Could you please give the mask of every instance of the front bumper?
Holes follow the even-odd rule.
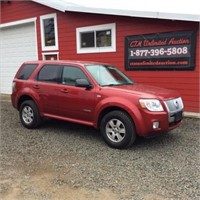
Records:
[[[176,128],[182,123],[183,117],[183,107],[184,109],[183,103],[181,97],[165,100],[162,104],[165,109],[164,110],[166,111],[160,112],[153,112],[149,111],[146,109],[142,109],[141,112],[141,122],[139,122],[139,127],[137,131],[138,135],[143,136],[149,136],[165,132],[164,133]]]
[[[168,132],[173,129],[177,128],[182,122],[183,118],[182,111],[174,114],[174,116],[170,118],[170,123],[169,120],[169,116],[168,112],[150,112],[146,110],[143,110],[142,115],[142,120],[143,118],[142,124],[141,122],[139,128],[137,131],[138,135],[148,137],[146,136],[150,136]],[[174,119],[172,122],[172,118]]]

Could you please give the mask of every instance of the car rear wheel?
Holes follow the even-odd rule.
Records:
[[[101,122],[100,129],[102,135],[106,143],[110,146],[114,148],[125,148],[133,144],[136,138],[136,136],[134,124],[129,116],[129,115],[122,111],[117,111],[119,110],[110,112],[104,116]]]
[[[20,107],[19,112],[21,122],[24,127],[31,129],[35,128],[39,126],[41,122],[41,117],[40,117],[38,109],[35,103],[31,100],[27,100],[23,102]]]

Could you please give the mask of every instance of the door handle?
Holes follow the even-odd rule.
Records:
[[[33,88],[38,89],[40,88],[39,85],[34,85]]]
[[[70,92],[66,89],[61,89],[61,92],[63,93],[67,93]]]

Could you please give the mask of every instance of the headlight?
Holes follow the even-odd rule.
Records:
[[[155,99],[140,99],[139,102],[141,107],[144,108],[148,109],[150,111],[164,111],[162,106],[159,100]]]

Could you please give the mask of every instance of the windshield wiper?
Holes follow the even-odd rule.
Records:
[[[120,84],[105,84],[107,85],[102,85],[102,87],[109,86],[116,86]]]
[[[112,83],[110,84],[102,85],[102,87],[107,86],[115,86],[128,85],[132,85],[134,83],[114,83],[116,84]]]
[[[133,85],[134,83],[135,82],[131,83],[124,83],[121,85]]]

